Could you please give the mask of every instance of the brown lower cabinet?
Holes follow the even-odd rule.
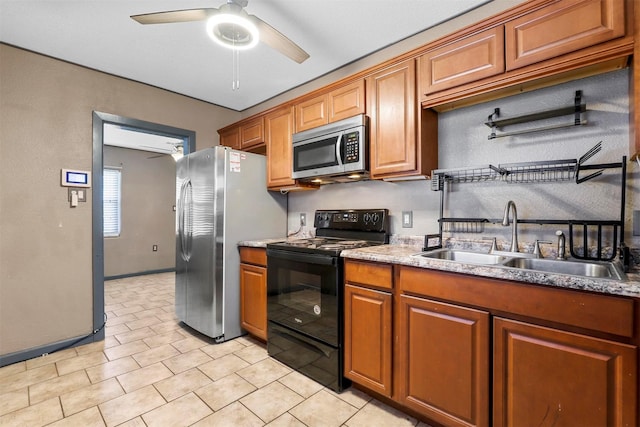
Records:
[[[544,425],[563,426],[637,426],[636,409],[637,347],[582,335],[501,318],[494,318],[494,426]]]
[[[490,321],[487,312],[400,294],[398,308],[398,345],[397,349],[398,385],[398,401],[414,411],[424,414],[430,419],[448,426],[489,426],[489,374],[490,370],[489,339]]]
[[[244,247],[240,247],[240,283],[241,327],[250,334],[262,340],[266,341],[267,337],[267,287],[266,249],[262,248]]]
[[[637,299],[514,282],[405,266],[347,259],[345,263],[345,375],[360,386],[389,398],[412,413],[444,426],[638,426],[638,354],[640,317]]]
[[[391,397],[392,393],[392,362],[391,358],[392,344],[392,296],[390,292],[385,292],[347,284],[345,290],[345,376],[384,396]]]

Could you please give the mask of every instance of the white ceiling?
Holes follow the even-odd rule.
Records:
[[[152,134],[115,125],[106,123],[103,128],[103,144],[112,146],[153,152],[170,155],[178,152],[182,152],[184,140],[167,136]]]
[[[240,90],[232,91],[232,52],[217,45],[205,34],[205,22],[142,25],[130,19],[130,15],[174,10],[221,6],[227,0],[0,0],[0,41],[77,64],[155,86],[239,111],[246,109],[394,43],[492,0],[250,0],[245,10],[267,22],[291,39],[311,55],[303,64],[298,64],[262,43],[252,50],[240,52]]]

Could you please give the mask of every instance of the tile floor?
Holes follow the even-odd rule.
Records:
[[[108,318],[105,341],[73,348],[0,368],[0,426],[200,426],[412,426],[429,427],[417,420],[384,404],[353,388],[338,395],[267,356],[266,345],[247,336],[219,344],[179,324],[174,313],[174,273],[165,273],[105,282],[105,301]]]

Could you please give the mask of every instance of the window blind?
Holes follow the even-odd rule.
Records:
[[[110,168],[104,168],[103,175],[103,210],[104,232],[104,237],[116,237],[120,235],[121,227],[121,170]]]

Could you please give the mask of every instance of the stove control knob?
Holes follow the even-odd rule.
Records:
[[[369,222],[370,220],[371,214],[369,213],[365,213],[363,216],[363,220],[365,224]]]
[[[372,223],[376,224],[379,220],[379,214],[375,213],[371,215],[372,217]]]

